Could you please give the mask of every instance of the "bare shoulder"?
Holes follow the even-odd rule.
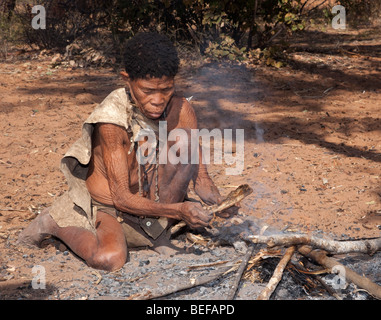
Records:
[[[106,144],[109,146],[113,146],[120,145],[124,144],[129,141],[127,131],[123,128],[120,126],[114,124],[108,123],[98,123],[95,125],[94,132],[95,134],[98,138],[101,144]]]
[[[179,126],[183,127],[196,128],[197,128],[197,119],[196,114],[193,108],[186,98],[182,96],[175,96],[174,99],[176,99],[175,103],[179,108]]]

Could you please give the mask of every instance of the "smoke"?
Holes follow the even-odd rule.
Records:
[[[268,90],[261,82],[256,79],[253,71],[241,66],[232,66],[221,63],[212,63],[203,66],[197,70],[196,74],[192,76],[185,89],[185,96],[192,96],[191,103],[196,111],[199,128],[206,128],[211,132],[216,128],[221,130],[230,129],[236,134],[238,129],[245,130],[244,145],[244,159],[240,162],[237,154],[241,154],[240,145],[235,145],[230,160],[228,153],[226,158],[230,164],[234,164],[233,169],[240,169],[244,166],[240,180],[233,180],[233,184],[246,183],[255,191],[241,203],[242,211],[250,222],[246,222],[241,225],[242,230],[246,228],[249,232],[257,232],[268,223],[273,224],[274,213],[281,211],[287,215],[293,209],[287,208],[282,199],[281,190],[286,188],[278,183],[272,174],[267,174],[268,165],[274,165],[274,160],[277,156],[277,151],[266,140],[265,132],[266,128],[260,119],[254,119],[255,115],[261,108],[257,109]],[[268,226],[268,232],[280,232]],[[224,135],[223,140],[230,144],[228,137]],[[214,147],[214,152],[222,153],[219,148]],[[233,138],[233,143],[240,143],[238,138]],[[228,146],[222,150],[226,151],[230,148]],[[258,223],[261,228],[255,228]]]
[[[258,122],[255,122],[254,127],[255,125],[256,142],[259,143],[264,143],[264,129],[260,126]]]

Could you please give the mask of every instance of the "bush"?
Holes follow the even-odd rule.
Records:
[[[88,35],[100,28],[104,28],[110,23],[110,15],[108,5],[111,3],[108,1],[104,2],[96,0],[84,0],[80,1],[64,0],[42,0],[38,1],[34,0],[26,3],[21,3],[16,7],[15,14],[19,19],[22,26],[23,34],[25,41],[30,44],[34,44],[44,49],[60,48],[64,47],[75,40],[75,39],[84,35]],[[38,29],[36,30],[31,27],[31,23],[33,16],[32,11],[32,7],[38,4],[44,6],[46,13],[46,29]]]
[[[109,0],[105,1],[97,0],[36,0],[30,1],[20,0],[15,10],[21,22],[24,38],[28,43],[37,45],[41,48],[55,48],[64,47],[81,37],[88,37],[93,33],[101,31],[108,33],[118,51],[124,41],[140,31],[156,31],[164,33],[170,36],[172,40],[182,45],[190,44],[198,48],[201,53],[206,53],[219,59],[223,58],[241,60],[256,55],[250,53],[252,49],[259,48],[266,60],[277,59],[278,54],[273,55],[274,49],[274,40],[285,39],[294,33],[305,29],[307,17],[311,10],[327,6],[328,0],[317,1],[313,0]],[[349,16],[358,16],[362,14],[369,17],[369,12],[379,12],[381,0],[341,0],[340,3],[346,7]],[[38,3],[46,8],[47,17],[45,30],[35,30],[31,28],[31,9],[33,5]]]
[[[339,3],[345,7],[347,16],[347,21],[349,21],[353,27],[361,23],[368,23],[375,18],[379,18],[381,11],[381,0],[340,0]]]

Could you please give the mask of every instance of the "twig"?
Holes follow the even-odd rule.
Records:
[[[96,270],[94,270],[90,273],[96,276],[97,278],[97,280],[93,283],[96,285],[97,285],[101,282],[102,278],[102,275]]]
[[[266,41],[266,45],[270,44],[282,31],[286,29],[284,25],[282,24],[279,29],[270,39]],[[274,28],[275,30],[275,27]]]
[[[207,264],[194,265],[188,266],[188,271],[199,268],[212,267],[217,265],[224,264],[230,262],[227,260],[223,261],[220,261],[214,262]]]
[[[16,209],[8,207],[4,208],[0,208],[0,211],[10,211],[25,212],[30,210],[20,209]]]
[[[253,190],[249,185],[245,184],[239,186],[236,190],[231,191],[223,201],[218,205],[212,205],[206,208],[209,212],[214,214],[215,213],[220,212],[235,205],[237,203],[241,201],[253,192]]]
[[[240,186],[234,185],[225,185],[221,186],[221,188],[237,188]]]
[[[312,14],[310,13],[315,10],[319,7],[326,3],[328,1],[326,0],[325,0],[321,2],[313,8],[309,10],[308,14]]]
[[[360,275],[338,262],[334,259],[327,256],[325,252],[321,251],[317,251],[308,246],[302,246],[297,249],[301,254],[315,261],[324,267],[329,268],[332,270],[342,270],[346,273],[344,274],[346,282],[348,280],[358,286],[366,290],[369,294],[378,299],[381,299],[381,287],[373,282],[369,279]]]
[[[322,269],[324,270],[313,271],[309,271],[302,265],[293,265],[293,266],[297,272],[300,272],[309,275],[318,281],[324,288],[329,294],[338,300],[344,300],[325,282],[319,275],[323,273],[330,273],[332,269],[326,268]]]
[[[239,268],[233,285],[228,294],[227,300],[233,300],[235,296],[238,289],[239,284],[241,280],[243,274],[245,270],[249,260],[252,255],[254,250],[254,246],[250,246],[247,250],[247,251],[244,258],[243,259]]]
[[[336,86],[325,89],[321,95],[311,96],[304,96],[298,93],[300,92],[302,91],[293,91],[296,95],[302,98],[309,99],[317,99],[322,98],[328,95],[330,91],[334,89],[335,87]]]
[[[147,277],[152,276],[150,275],[157,273],[155,272],[149,272],[147,273],[130,279],[118,279],[118,281],[122,281],[123,282],[125,281],[129,283],[132,283],[138,280],[140,280]]]
[[[216,213],[220,212],[233,206],[237,203],[241,201],[253,192],[253,190],[249,185],[245,184],[238,186],[235,190],[231,191],[227,196],[220,204],[216,204],[204,207],[209,213],[214,215]],[[171,231],[172,235],[187,224],[183,221],[178,222],[174,227],[172,227]],[[212,224],[213,218],[209,223],[210,227]]]
[[[176,285],[175,287],[171,286],[166,287],[163,289],[152,290],[147,290],[142,293],[138,293],[126,298],[128,300],[145,300],[154,299],[162,297],[181,291],[202,285],[218,279],[228,271],[231,267],[230,263],[229,265],[222,268],[218,271],[199,278],[193,278],[188,282],[184,284]]]
[[[185,24],[187,25],[188,31],[191,36],[197,45],[198,44],[200,43],[200,39],[199,39],[189,23]]]
[[[309,245],[313,247],[325,250],[333,254],[340,254],[356,252],[372,254],[381,249],[381,238],[361,240],[345,241],[329,240],[303,234],[297,234],[285,235],[281,234],[279,235],[266,236],[258,235],[251,235],[247,237],[252,240],[253,243],[257,243],[266,244],[270,247],[279,246],[304,245]]]
[[[311,271],[304,270],[299,268],[301,267],[294,267],[298,270],[296,271],[309,275],[314,275],[325,274],[330,272],[330,269],[326,268],[325,268],[321,270]]]
[[[295,246],[288,247],[284,255],[278,264],[267,286],[266,287],[260,294],[257,298],[257,300],[268,300],[276,288],[282,277],[283,273],[284,270],[291,258],[295,250]]]

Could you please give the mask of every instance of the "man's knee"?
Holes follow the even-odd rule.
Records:
[[[127,260],[127,251],[122,249],[114,250],[107,250],[99,251],[95,254],[94,254],[92,258],[87,261],[88,265],[91,267],[108,271],[114,271],[119,269],[123,267]]]

